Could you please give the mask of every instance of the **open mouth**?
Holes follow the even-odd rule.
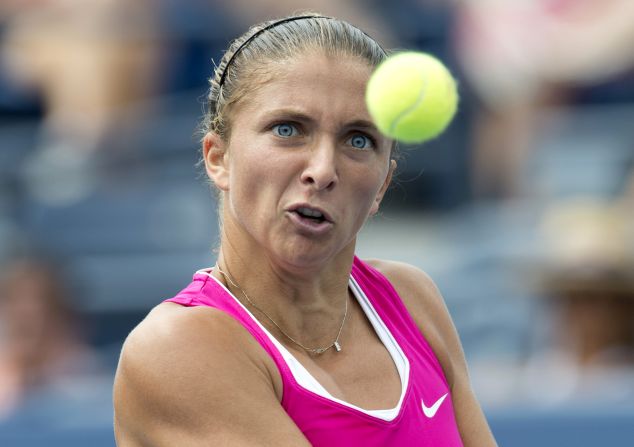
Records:
[[[305,207],[300,207],[292,211],[297,214],[301,217],[312,221],[316,223],[321,223],[329,220],[325,216],[322,212],[311,208]]]

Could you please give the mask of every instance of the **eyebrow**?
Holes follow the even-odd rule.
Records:
[[[275,109],[268,111],[264,110],[264,115],[270,117],[282,117],[298,121],[307,121],[311,122],[315,120],[307,114],[296,109],[288,108],[284,108],[280,109]]]
[[[365,120],[356,120],[346,124],[345,128],[357,128],[369,130],[379,132],[378,128],[377,127],[373,122]]]
[[[299,110],[291,108],[281,108],[263,112],[270,117],[285,117],[292,120],[307,122],[314,122],[315,120],[307,114]],[[344,128],[356,128],[379,132],[378,128],[372,121],[359,119],[345,123]]]

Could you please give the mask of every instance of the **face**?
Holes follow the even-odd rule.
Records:
[[[341,57],[336,59],[317,53],[309,53],[279,65],[270,81],[261,86],[234,109],[231,119],[231,138],[225,143],[217,135],[209,134],[205,139],[204,147],[207,169],[211,178],[224,193],[224,231],[253,254],[259,251],[269,258],[296,268],[316,266],[340,255],[352,255],[355,237],[368,216],[376,212],[390,180],[394,164],[390,159],[391,141],[381,135],[371,121],[364,100],[365,86],[373,69],[360,60]]]

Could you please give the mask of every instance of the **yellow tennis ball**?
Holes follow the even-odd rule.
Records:
[[[407,143],[420,143],[436,137],[446,129],[456,112],[458,101],[456,82],[447,68],[435,57],[425,53],[409,51],[395,54],[389,57],[378,66],[369,80],[366,91],[366,102],[370,115],[380,131],[388,137]]]

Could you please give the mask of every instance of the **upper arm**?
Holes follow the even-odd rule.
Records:
[[[309,445],[300,431],[284,411],[277,398],[271,376],[253,351],[253,341],[244,329],[230,317],[211,309],[182,309],[175,310],[178,314],[169,319],[150,317],[134,330],[125,342],[115,380],[114,394],[116,439],[120,447],[154,446],[265,445]]]
[[[435,353],[442,367],[450,387],[456,420],[465,446],[496,446],[495,441],[471,386],[465,357],[459,337],[444,301],[438,289],[429,276],[419,269],[407,264],[384,261],[372,261],[371,263],[385,275],[393,285]]]

